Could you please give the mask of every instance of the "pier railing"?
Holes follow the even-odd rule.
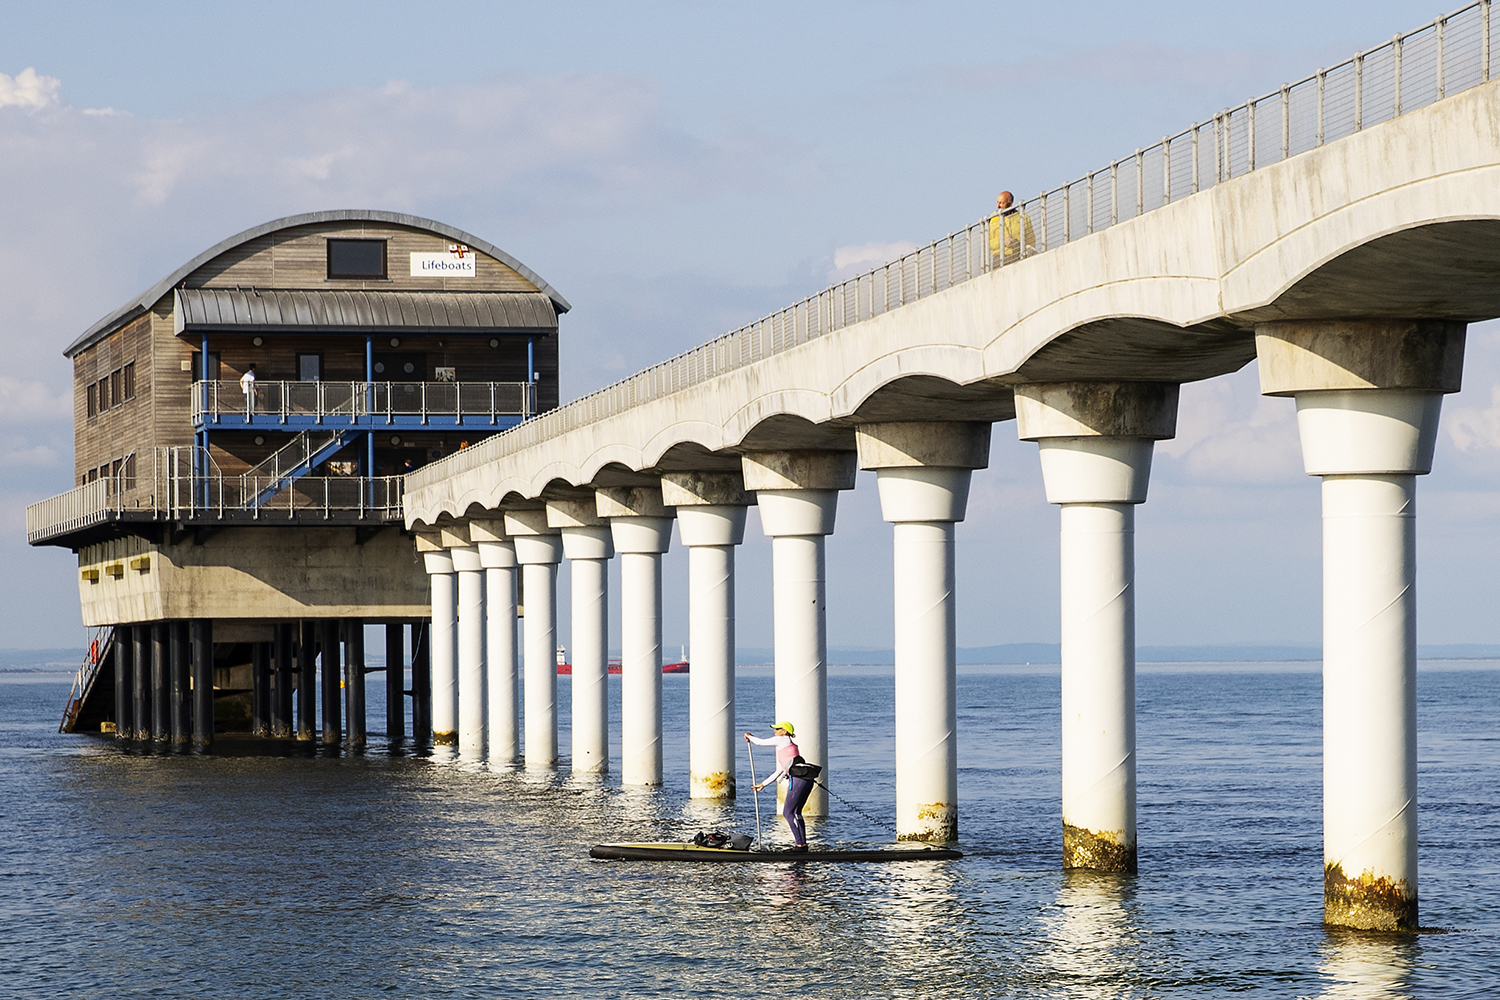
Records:
[[[536,412],[534,382],[466,382],[256,381],[251,403],[237,381],[215,380],[195,382],[192,391],[192,418],[195,424],[220,423],[223,417],[255,418],[256,422],[339,424],[398,423],[415,418],[421,424],[463,423],[465,417],[488,417],[491,424],[504,417],[528,417]]]
[[[838,283],[814,295],[427,466],[411,475],[411,486],[418,488],[754,363],[828,333],[875,316],[1136,217],[1234,178],[1360,131],[1490,80],[1493,54],[1491,0],[1481,0],[1369,50],[1209,118],[1021,203],[1004,215],[990,215],[873,270]]]
[[[122,463],[122,471],[27,507],[27,541],[35,544],[110,522],[149,522],[156,521],[250,523],[345,521],[396,522],[400,520],[403,477],[304,476],[289,482],[272,476],[224,475],[199,448],[186,446],[154,448],[136,455],[134,463]]]

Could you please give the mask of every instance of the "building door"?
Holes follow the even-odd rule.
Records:
[[[318,353],[297,353],[297,380],[304,382],[317,382],[322,380],[323,362],[322,355]]]

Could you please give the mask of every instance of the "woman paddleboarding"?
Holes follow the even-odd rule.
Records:
[[[814,786],[814,779],[793,776],[790,772],[792,765],[801,756],[795,740],[795,728],[790,722],[780,721],[771,725],[774,736],[768,739],[755,737],[749,732],[743,733],[747,742],[757,745],[776,747],[777,771],[753,787],[756,792],[785,778],[788,782],[782,814],[791,829],[794,841],[793,852],[804,852],[808,851],[802,810]]]

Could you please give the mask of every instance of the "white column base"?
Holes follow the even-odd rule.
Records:
[[[458,659],[458,744],[461,755],[474,758],[484,756],[487,738],[487,725],[485,641],[486,621],[485,608],[484,571],[477,547],[451,549],[458,579],[457,655]]]
[[[656,786],[663,783],[661,688],[661,557],[670,542],[672,519],[664,517],[622,516],[610,518],[612,538],[621,563],[621,621],[622,649],[621,778],[624,785]]]
[[[425,568],[430,578],[432,601],[432,617],[429,637],[432,692],[431,707],[434,746],[448,746],[457,744],[458,711],[456,627],[457,623],[457,582],[451,553],[446,550],[424,553]]]

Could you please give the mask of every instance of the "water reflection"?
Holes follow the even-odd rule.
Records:
[[[694,831],[711,831],[715,830],[734,831],[736,826],[734,800],[700,799],[686,799],[682,803],[678,819],[683,826]],[[751,819],[752,828],[749,832],[753,835],[753,816]]]
[[[753,866],[752,874],[757,884],[761,901],[773,907],[788,906],[802,902],[811,885],[807,864],[786,865],[776,864],[762,864]]]
[[[1396,1000],[1412,997],[1410,981],[1419,946],[1415,935],[1373,932],[1328,928],[1321,946],[1318,970],[1325,982],[1320,997],[1336,1000]]]
[[[1064,871],[1051,911],[1041,920],[1049,945],[1043,952],[1044,961],[1056,975],[1051,978],[1065,996],[1089,998],[1108,998],[1132,994],[1140,969],[1140,931],[1135,918],[1135,876],[1079,871]]]

